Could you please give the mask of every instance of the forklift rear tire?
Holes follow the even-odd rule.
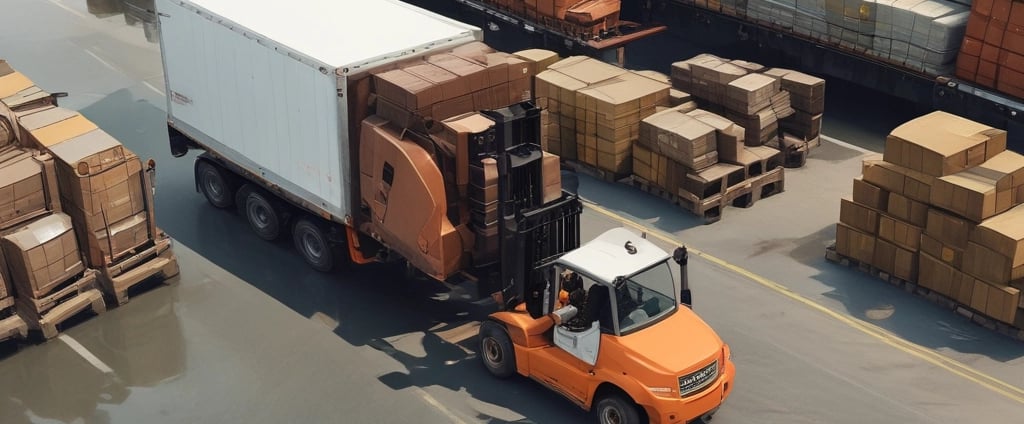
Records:
[[[480,354],[484,364],[490,373],[499,378],[508,378],[515,374],[516,370],[515,359],[515,354],[512,342],[506,330],[499,324],[493,321],[485,320],[480,324]]]
[[[602,397],[598,400],[594,409],[600,424],[636,424],[641,422],[641,417],[637,405],[632,401],[617,393],[612,393]]]
[[[308,264],[314,269],[321,272],[329,272],[333,270],[335,266],[335,250],[328,240],[320,225],[313,221],[307,217],[299,219],[295,224],[293,231],[293,240],[296,248],[300,253]]]
[[[232,187],[224,171],[218,166],[203,159],[196,164],[196,176],[197,182],[201,191],[211,205],[222,209],[230,207],[234,204],[234,195]]]

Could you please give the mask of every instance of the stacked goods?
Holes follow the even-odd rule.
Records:
[[[495,109],[531,99],[531,63],[506,53],[497,52],[482,43],[476,42],[449,51],[406,62],[397,68],[375,74],[374,81],[377,96],[376,103],[376,114],[404,128],[426,128],[449,117],[478,110]]]
[[[865,159],[862,176],[854,181],[852,199],[843,199],[836,237],[836,252],[904,280],[914,282],[993,319],[1021,328],[1024,323],[1024,313],[1019,313],[1021,280],[1024,275],[1018,241],[1024,239],[1020,218],[1024,217],[1024,189],[1024,156],[1006,150],[1006,133],[944,112],[934,112],[906,123],[893,130],[887,139],[883,158]]]
[[[973,3],[956,65],[956,76],[992,88],[1019,98],[1024,96],[1024,3],[1010,0],[980,0]]]
[[[718,1],[698,1],[696,5],[739,16],[790,32],[855,51],[933,75],[947,74],[952,71],[958,50],[968,23],[969,8],[956,2],[940,0],[749,0],[730,3],[730,8],[718,7]],[[1002,0],[1009,4],[1011,0]]]
[[[790,105],[795,113],[780,120],[779,125],[781,133],[779,143],[775,146],[786,152],[787,162],[792,158],[792,162],[798,166],[803,164],[810,149],[820,144],[820,135],[824,106],[825,80],[793,70],[778,68],[773,68],[763,72],[767,75],[780,79],[782,90],[790,94]]]
[[[715,128],[687,114],[691,109],[675,107],[652,115],[644,119],[641,123],[638,144],[655,154],[664,156],[694,171],[700,171],[718,162],[716,132]]]
[[[587,39],[599,36],[602,32],[616,27],[619,23],[621,0],[486,0],[488,2],[537,22],[543,23],[559,29],[567,34]]]
[[[496,159],[486,158],[470,166],[471,188],[470,195],[472,218],[470,227],[476,235],[474,253],[474,263],[481,264],[491,263],[499,260],[498,253],[499,249],[498,208],[498,172]]]
[[[655,112],[656,106],[667,105],[670,88],[667,84],[591,58],[576,56],[557,61],[535,77],[537,103],[548,111],[549,121],[547,146],[550,152],[569,160],[574,160],[618,176],[631,173],[631,154],[632,144],[639,136],[640,121]]]
[[[44,178],[47,182],[46,199],[65,213],[72,223],[78,250],[83,253],[86,266],[98,271],[98,279],[106,293],[121,303],[127,301],[127,288],[158,274],[168,279],[178,273],[177,262],[171,250],[171,240],[155,226],[150,173],[142,171],[142,161],[108,134],[79,113],[56,106],[49,94],[42,91],[20,73],[6,66],[7,74],[0,77],[7,83],[1,93],[6,110],[13,111],[7,120],[16,124],[17,144],[39,150],[54,158],[55,177]],[[6,178],[19,178],[32,173],[23,165],[9,168],[0,167]],[[17,196],[17,185],[12,191]]]

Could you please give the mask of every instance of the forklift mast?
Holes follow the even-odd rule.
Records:
[[[511,309],[526,301],[528,311],[536,317],[543,315],[544,292],[555,289],[555,284],[549,284],[554,274],[545,271],[552,262],[563,254],[580,246],[580,219],[582,204],[577,195],[563,190],[561,198],[542,205],[542,190],[543,186],[541,136],[541,109],[530,102],[523,102],[509,107],[481,112],[496,123],[488,136],[474,138],[478,141],[470,146],[471,162],[490,157],[496,159],[498,172],[499,250],[500,260],[497,280],[491,288],[481,288],[496,296],[502,309]]]

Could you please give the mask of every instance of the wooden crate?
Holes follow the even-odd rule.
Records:
[[[171,248],[172,243],[171,239],[161,232],[161,236],[155,241],[131,256],[124,258],[115,264],[99,269],[99,281],[104,293],[119,306],[128,302],[128,290],[134,286],[153,277],[159,277],[164,284],[171,284],[176,281],[171,278],[179,274],[179,269],[176,257]]]
[[[106,311],[106,306],[102,294],[97,288],[97,270],[87,269],[78,276],[74,277],[51,294],[40,298],[21,297],[17,298],[16,303],[18,313],[25,321],[30,330],[41,331],[44,338],[49,339],[55,337],[58,333],[57,326],[81,312],[90,309],[97,315]]]

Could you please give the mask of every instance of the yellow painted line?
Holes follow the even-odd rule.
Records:
[[[1024,403],[1024,389],[995,378],[936,352],[903,339],[875,325],[832,310],[808,298],[793,291],[787,287],[733,264],[687,245],[687,251],[721,267],[741,275],[780,294],[827,315],[847,325],[900,350],[1020,403]],[[661,231],[639,224],[589,201],[585,201],[586,206],[590,209],[623,224],[633,227],[665,242],[677,245],[683,243],[674,237]]]

